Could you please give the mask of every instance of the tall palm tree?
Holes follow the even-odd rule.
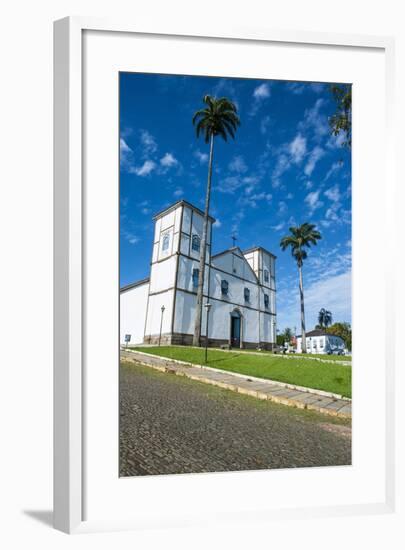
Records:
[[[326,328],[332,324],[332,313],[324,308],[322,308],[319,312],[318,317],[318,321],[321,328],[325,327]]]
[[[308,248],[312,245],[316,245],[318,240],[322,238],[320,232],[316,230],[315,224],[305,223],[297,227],[289,227],[290,234],[281,238],[280,245],[284,252],[287,248],[291,248],[291,253],[297,264],[299,272],[299,285],[300,295],[301,313],[302,345],[302,352],[306,353],[305,315],[304,306],[304,299],[303,280],[302,269],[304,260],[307,258],[307,253],[306,248]]]
[[[209,213],[212,173],[214,141],[215,137],[219,136],[227,142],[228,136],[235,137],[235,132],[240,123],[235,104],[227,98],[216,98],[209,95],[205,95],[202,101],[206,104],[205,108],[198,110],[194,115],[192,121],[195,126],[197,138],[202,135],[205,141],[210,147],[204,218],[203,229],[200,251],[199,274],[197,293],[197,302],[193,343],[194,346],[200,346],[203,297],[203,290],[205,270],[205,260]]]

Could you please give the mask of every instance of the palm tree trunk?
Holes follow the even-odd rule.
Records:
[[[210,149],[208,174],[205,205],[203,229],[200,252],[199,275],[197,293],[197,299],[195,317],[195,326],[193,338],[193,346],[200,346],[201,342],[201,327],[202,317],[203,297],[203,293],[205,273],[206,247],[208,230],[209,212],[211,189],[212,172],[213,156],[214,136],[215,135],[211,134],[210,143]]]
[[[300,294],[301,316],[301,321],[302,353],[307,353],[306,340],[305,322],[304,299],[303,283],[302,266],[299,266],[299,284]]]

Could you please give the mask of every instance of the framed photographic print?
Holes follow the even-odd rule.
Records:
[[[138,29],[129,25],[77,17],[55,22],[55,527],[68,532],[258,519],[391,511],[394,497],[393,436],[393,358],[386,331],[392,308],[389,235],[393,196],[392,155],[392,40],[383,38],[292,33],[244,29],[230,33],[184,29]]]

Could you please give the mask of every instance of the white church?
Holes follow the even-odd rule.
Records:
[[[152,344],[173,345],[192,345],[195,317],[200,251],[203,223],[203,212],[188,202],[181,200],[154,216],[155,229],[150,276],[120,289],[120,345]],[[208,322],[208,345],[215,347],[226,345],[236,348],[256,348],[271,349],[276,341],[276,310],[275,255],[260,246],[243,251],[238,247],[232,247],[216,255],[211,256],[212,226],[215,220],[210,216],[207,244],[204,290],[204,304],[202,321],[201,342],[205,346],[207,331],[207,310],[209,311]]]

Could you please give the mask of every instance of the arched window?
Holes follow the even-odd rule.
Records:
[[[247,302],[251,301],[250,300],[250,292],[249,288],[246,288],[245,286],[244,291],[244,300]]]
[[[269,272],[266,268],[264,271],[264,282],[269,282]]]
[[[200,250],[200,238],[198,235],[194,234],[192,237],[192,250],[199,252]]]
[[[167,233],[163,236],[162,249],[162,251],[165,251],[169,249],[170,239],[170,235],[171,234]]]
[[[228,281],[224,280],[221,280],[221,291],[222,295],[228,295],[229,286]]]
[[[198,287],[199,273],[199,269],[197,268],[193,268],[192,277],[193,283],[193,287],[196,288]]]

